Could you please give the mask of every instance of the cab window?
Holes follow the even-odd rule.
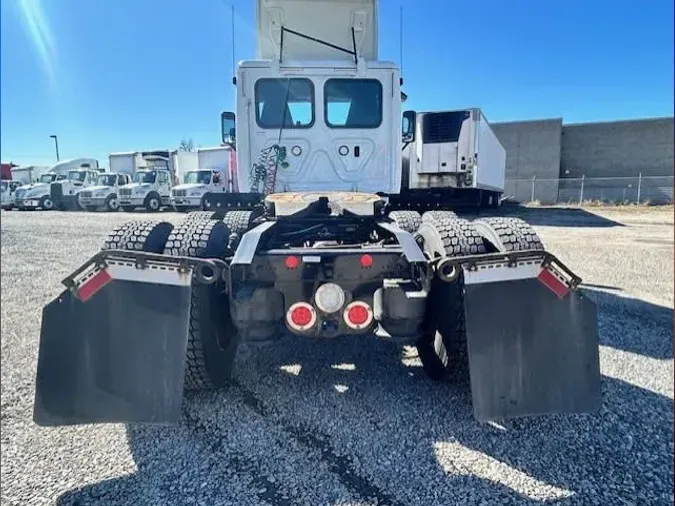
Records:
[[[257,81],[255,85],[256,119],[258,126],[265,129],[279,129],[310,128],[314,122],[314,88],[311,80],[304,78],[296,78],[280,79],[264,78]]]
[[[378,80],[370,79],[328,79],[324,86],[324,112],[326,124],[332,128],[378,128],[382,121],[383,100],[382,95],[382,85]]]
[[[159,172],[158,177],[158,182],[161,183],[167,183],[168,181],[168,177],[166,173],[167,172]]]

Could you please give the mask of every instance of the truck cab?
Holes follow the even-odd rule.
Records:
[[[115,211],[119,210],[119,204],[118,189],[132,182],[129,174],[115,173],[104,173],[98,175],[97,179],[95,184],[83,190],[79,194],[79,201],[83,208],[89,211],[95,211],[101,209],[108,211]]]
[[[183,183],[175,186],[171,191],[171,203],[173,208],[177,211],[184,211],[193,208],[205,208],[205,200],[210,193],[219,192],[225,192],[227,189],[227,178],[221,170],[205,169],[198,170],[188,171],[184,176]]]
[[[49,210],[53,210],[55,206],[50,193],[50,187],[53,182],[60,181],[65,181],[67,178],[67,174],[52,172],[47,172],[40,175],[36,182],[21,186],[15,191],[15,199],[16,207],[20,210],[36,209]]]
[[[157,156],[150,156],[145,158],[148,167],[140,169],[133,175],[132,182],[120,187],[118,192],[120,208],[128,213],[142,207],[151,212],[159,211],[163,207],[170,206],[172,182],[173,176],[168,164],[168,158]]]
[[[1,194],[0,206],[2,209],[9,210],[13,209],[15,206],[15,193],[16,189],[20,187],[23,183],[19,181],[9,180],[3,180],[0,182],[1,188]]]
[[[82,209],[78,199],[78,194],[83,188],[91,186],[95,184],[100,171],[98,167],[98,161],[94,159],[77,159],[73,160],[61,162],[56,165],[68,174],[66,180],[53,182],[50,188],[50,195],[55,207],[60,210],[77,210]]]
[[[373,2],[363,1],[342,5],[338,2],[288,2],[273,4],[259,0],[258,5],[258,59],[239,63],[236,78],[236,112],[224,112],[221,116],[223,143],[233,145],[236,136],[237,192],[268,193],[324,190],[397,193],[400,187],[401,173],[400,105],[401,101],[399,69],[395,63],[377,60],[376,8]],[[316,19],[322,19],[321,27],[316,26]],[[294,21],[286,26],[285,19]]]

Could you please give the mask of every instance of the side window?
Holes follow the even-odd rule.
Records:
[[[377,80],[371,79],[329,79],[324,86],[324,110],[325,120],[328,126],[334,128],[376,128],[381,125],[383,104],[381,83]]]
[[[162,184],[167,183],[168,181],[168,177],[166,173],[167,172],[159,172],[158,175],[158,182]]]
[[[220,174],[219,172],[214,172],[213,175],[213,183],[215,184],[219,184],[221,183],[221,179]]]
[[[309,128],[314,124],[314,88],[312,82],[305,78],[269,79],[258,79],[255,85],[256,119],[258,126],[267,129],[278,129]]]
[[[123,185],[127,184],[127,180],[125,175],[118,175],[117,178],[117,184],[119,185]]]

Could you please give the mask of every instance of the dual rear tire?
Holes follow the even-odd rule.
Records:
[[[231,379],[239,338],[230,316],[228,295],[222,280],[208,285],[193,280],[191,288],[191,302],[187,344],[184,386],[186,390],[216,389],[224,387]],[[182,223],[175,227],[169,222],[134,221],[123,224],[111,233],[104,244],[103,250],[130,250],[198,258],[223,258],[228,254],[228,239],[231,233],[225,220],[188,216]]]
[[[472,222],[458,217],[451,211],[429,211],[422,216],[422,223],[417,231],[417,236],[425,254],[430,259],[448,257],[456,257],[493,252],[536,250],[543,249],[541,241],[531,226],[517,218],[482,218]],[[463,274],[461,272],[453,282],[445,282],[435,277],[429,295],[422,337],[416,343],[419,358],[427,375],[434,380],[444,380],[454,364],[452,359],[466,342],[466,335]]]

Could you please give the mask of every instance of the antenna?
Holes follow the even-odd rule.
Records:
[[[400,61],[400,73],[402,77],[403,71],[403,5],[400,6],[399,21],[399,35],[400,49],[399,47],[400,55],[399,54]]]
[[[235,48],[235,35],[234,31],[235,25],[235,19],[234,0],[231,0],[231,35],[232,39],[231,41],[232,55],[232,77],[234,81],[236,74]]]

